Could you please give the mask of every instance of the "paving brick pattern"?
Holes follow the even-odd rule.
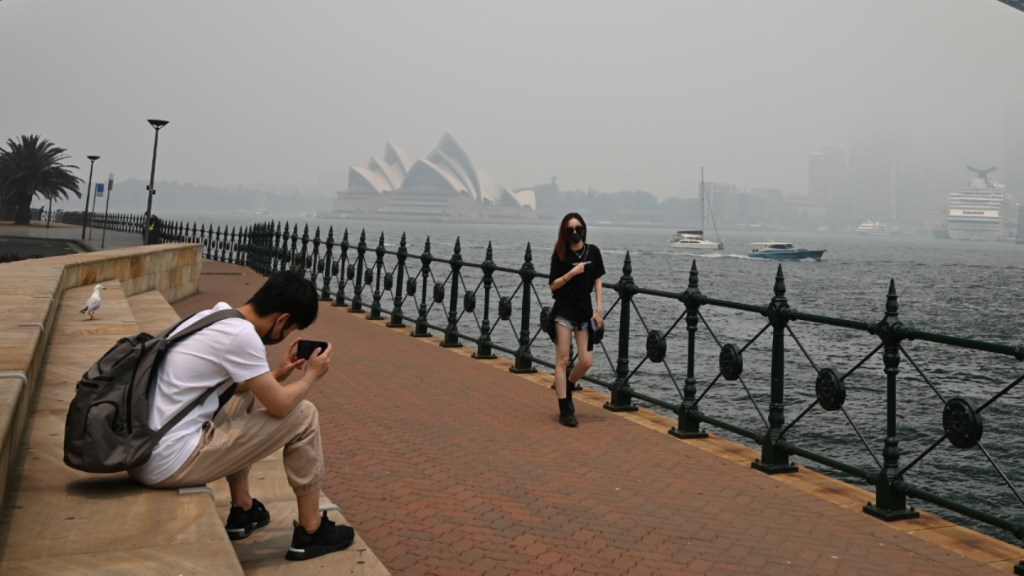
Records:
[[[788,574],[1012,574],[1011,562],[994,567],[890,526],[858,510],[812,496],[781,481],[600,408],[596,393],[576,402],[580,428],[570,430],[556,423],[557,404],[543,377],[527,378],[507,372],[507,362],[479,361],[438,345],[438,340],[409,337],[411,326],[399,331],[325,303],[319,320],[305,336],[331,341],[335,347],[331,372],[311,394],[320,411],[328,476],[324,490],[391,573],[418,575],[493,574]],[[174,306],[183,315],[222,299],[240,304],[263,282],[260,277],[223,264],[204,263],[201,293]]]

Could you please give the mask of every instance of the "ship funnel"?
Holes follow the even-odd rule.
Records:
[[[983,179],[988,182],[987,174],[996,170],[995,166],[985,169],[978,169],[968,165],[967,168],[971,171],[976,173],[978,177]]]

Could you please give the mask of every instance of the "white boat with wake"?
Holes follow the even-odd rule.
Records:
[[[686,250],[724,250],[724,244],[719,237],[712,212],[712,222],[715,229],[716,240],[704,239],[704,233],[705,205],[707,204],[705,200],[703,171],[702,167],[701,172],[700,202],[701,216],[701,225],[699,229],[685,230],[678,230],[669,242],[670,246]]]

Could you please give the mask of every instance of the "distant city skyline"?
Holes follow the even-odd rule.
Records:
[[[440,133],[454,133],[498,186],[516,190],[557,179],[564,190],[647,191],[660,199],[696,196],[701,165],[709,180],[733,184],[740,190],[780,190],[789,197],[809,195],[807,155],[834,146],[846,154],[852,201],[878,204],[899,218],[917,206],[938,204],[949,189],[964,185],[966,164],[998,165],[1010,189],[1022,161],[1008,115],[1024,106],[1024,13],[997,1],[927,0],[795,0],[777,5],[755,1],[665,3],[657,0],[590,4],[561,0],[532,4],[439,0],[427,3],[404,0],[355,4],[310,0],[301,11],[269,0],[165,3],[152,0],[97,0],[87,3],[36,0],[0,2],[0,50],[23,57],[7,59],[0,107],[9,112],[0,126],[0,140],[36,133],[67,149],[85,180],[88,154],[100,154],[95,173],[123,179],[148,177],[153,134],[146,118],[170,120],[161,133],[156,179],[199,185],[327,196],[345,187],[347,166],[364,165],[382,141],[400,142],[414,156],[426,155]]]

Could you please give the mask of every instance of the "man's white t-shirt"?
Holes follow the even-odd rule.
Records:
[[[234,382],[243,382],[270,371],[266,356],[266,348],[252,323],[242,318],[228,318],[209,326],[171,346],[159,369],[151,400],[149,424],[152,429],[159,429],[177,413],[209,388],[223,382],[201,405],[190,412],[161,439],[154,449],[151,457],[145,464],[130,471],[130,475],[143,484],[154,485],[170,477],[179,470],[198,446],[204,424],[213,419],[219,405],[218,397]],[[232,308],[227,303],[221,302],[211,309],[197,313],[180,327],[178,331],[212,312]]]

